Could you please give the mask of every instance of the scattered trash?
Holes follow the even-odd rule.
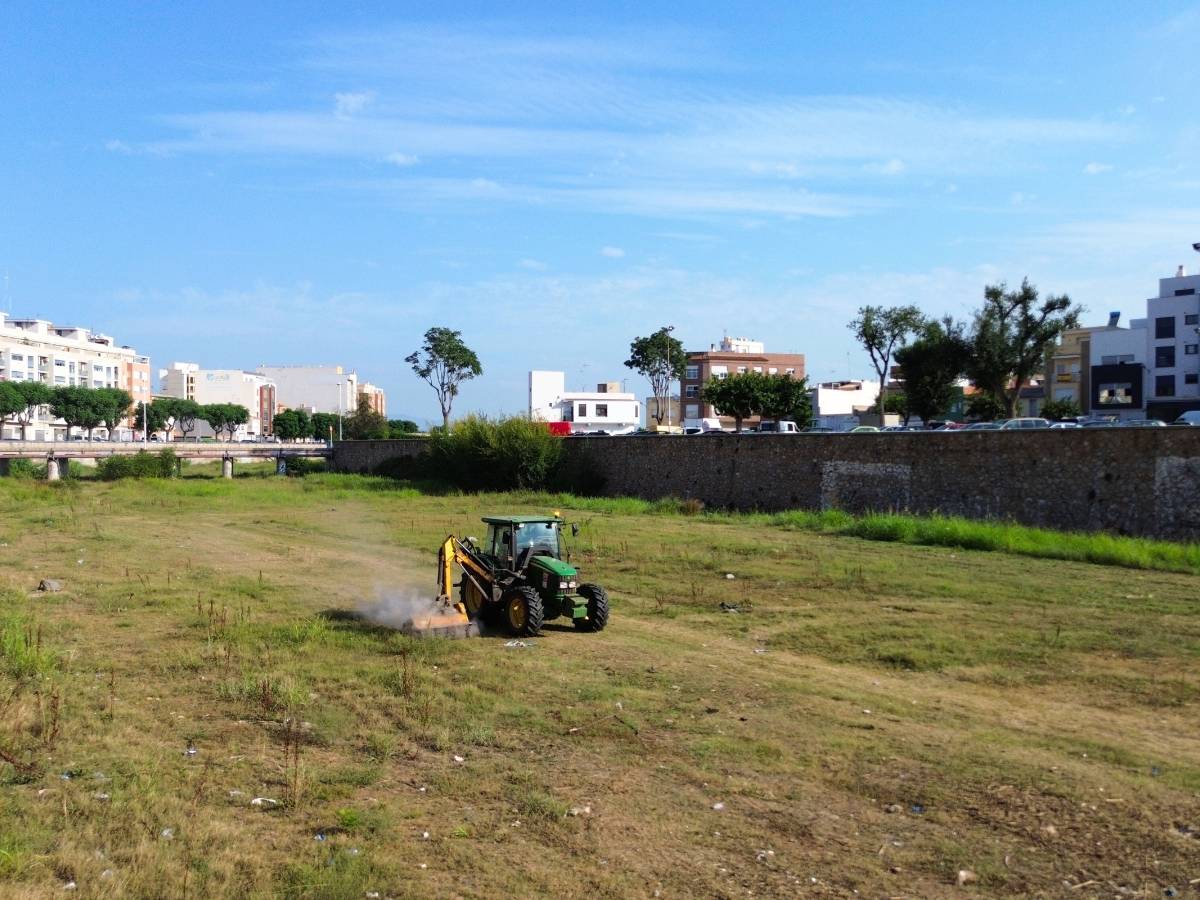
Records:
[[[165,840],[172,840],[174,836],[174,828],[163,828],[159,835]]]
[[[423,863],[419,864],[419,868],[423,870],[427,869],[427,864]]]
[[[1173,887],[1167,887],[1164,891],[1164,896],[1169,897],[1174,897],[1178,895],[1177,890]]]
[[[590,815],[592,811],[590,805],[586,805],[582,807],[573,807],[568,810],[568,815],[575,817],[583,815]]]
[[[104,773],[98,771],[94,771],[92,775],[93,779],[98,782],[104,783],[110,780]]]
[[[361,854],[360,848],[356,847],[350,847],[347,852],[351,856],[357,856]]]
[[[761,862],[766,861],[770,858],[774,857],[775,854],[773,850],[767,849],[759,850],[756,855],[757,860]]]
[[[503,645],[507,648],[528,648],[530,645],[523,641],[519,640],[510,640]]]
[[[281,803],[278,800],[265,797],[257,797],[252,799],[250,805],[252,806],[269,808],[277,806]]]
[[[862,713],[868,715],[872,714],[870,709],[862,709]]]
[[[424,831],[421,836],[423,840],[427,841],[430,840],[430,832],[428,831]]]
[[[925,806],[920,803],[912,803],[909,808],[910,813],[917,815],[924,814],[925,810]]]
[[[726,573],[725,576],[726,580],[734,580],[736,576],[732,573]]]
[[[197,755],[198,751],[196,747],[190,743],[187,747],[183,752],[183,754],[190,757]]]
[[[99,877],[105,880],[109,879],[113,877],[114,873],[112,869],[106,869],[101,872]]]
[[[615,708],[619,710],[623,710],[623,703],[620,701],[616,701],[615,704]]]
[[[74,769],[72,770],[65,770],[61,776],[61,780],[69,781],[83,774],[82,770]]]
[[[972,871],[968,869],[960,869],[957,874],[956,882],[958,886],[964,886],[978,881],[978,876]]]
[[[76,882],[72,881],[67,883],[62,887],[66,891],[74,891],[78,888]]]
[[[380,892],[376,891],[368,891],[364,894],[367,900],[378,900],[381,896]]]
[[[314,840],[319,842],[323,842],[327,840],[326,834],[322,833],[318,833],[314,835]]]
[[[102,802],[110,800],[110,795],[107,793],[97,792],[93,794],[94,799]]]
[[[739,613],[742,611],[740,605],[734,603],[730,603],[722,601],[720,604],[720,608],[727,613]]]
[[[758,647],[754,648],[753,652],[757,654],[764,654],[768,652],[768,649],[764,647]]]
[[[1183,823],[1176,823],[1176,830],[1179,834],[1190,837],[1196,837],[1200,836],[1200,830],[1197,829],[1189,824]]]
[[[884,807],[884,812],[891,814],[899,813],[903,810],[900,804],[893,803],[888,805]]]
[[[230,799],[237,799],[245,796],[243,791],[238,790],[231,790],[227,793]]]
[[[60,592],[62,589],[62,585],[61,581],[50,579],[42,579],[39,584],[37,590],[41,592]]]
[[[460,764],[465,762],[465,758],[459,755],[453,755],[453,761]]]
[[[36,796],[41,797],[45,796],[49,792],[47,788],[43,788],[36,791]]]
[[[712,805],[712,809],[716,811],[721,811],[725,808],[725,804],[722,802],[718,802]]]
[[[1041,828],[1041,832],[1047,836],[1047,837],[1054,838],[1058,837],[1058,829],[1052,824],[1047,824]]]

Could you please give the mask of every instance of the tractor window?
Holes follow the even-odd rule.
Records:
[[[543,555],[559,558],[559,539],[557,523],[527,523],[520,526],[517,532],[517,556],[527,548],[532,548],[532,555]]]
[[[505,559],[511,556],[511,528],[506,525],[488,525],[488,532],[484,547],[487,552],[497,559]]]

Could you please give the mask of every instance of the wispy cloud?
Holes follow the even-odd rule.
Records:
[[[1084,174],[1091,175],[1099,175],[1113,170],[1113,165],[1096,162],[1088,162],[1083,168]]]
[[[608,258],[623,258],[626,254],[625,250],[621,248],[613,246],[603,246],[600,251],[601,255]]]
[[[1056,149],[1122,142],[1128,125],[1099,118],[1017,117],[964,107],[892,98],[792,95],[748,90],[711,40],[690,32],[536,35],[424,25],[330,35],[306,44],[300,72],[319,83],[371,85],[367,90],[323,92],[334,97],[333,109],[297,105],[166,113],[159,120],[171,134],[149,143],[163,153],[300,157],[318,165],[349,159],[405,167],[419,160],[426,175],[403,186],[404,196],[430,203],[446,198],[446,186],[482,177],[510,188],[489,194],[491,202],[541,202],[649,216],[746,215],[783,217],[856,215],[886,206],[913,176],[986,177],[1040,168]],[[385,179],[337,180],[343,188],[395,190]]]

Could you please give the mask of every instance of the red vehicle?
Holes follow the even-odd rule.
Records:
[[[572,432],[571,429],[571,423],[559,421],[560,422],[549,422],[545,423],[551,434],[559,436],[570,436]]]

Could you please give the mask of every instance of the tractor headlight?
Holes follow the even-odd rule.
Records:
[[[571,580],[563,583],[564,588],[568,590],[573,590],[577,588],[577,581]]]

